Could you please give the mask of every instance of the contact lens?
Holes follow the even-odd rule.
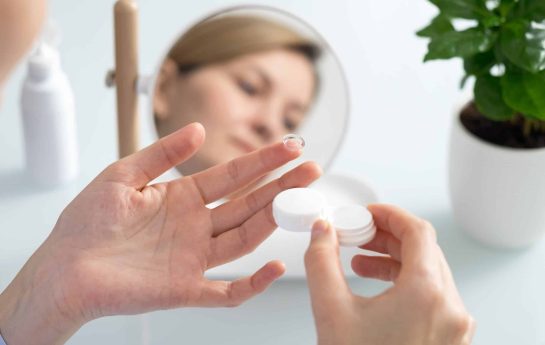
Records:
[[[302,150],[305,146],[305,141],[302,136],[301,136],[297,134],[288,134],[283,137],[282,141],[283,141],[285,147],[292,151]]]

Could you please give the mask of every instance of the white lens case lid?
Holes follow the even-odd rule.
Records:
[[[307,188],[293,188],[284,191],[278,194],[273,201],[273,216],[278,226],[286,230],[296,232],[306,232],[310,231],[312,226],[316,220],[325,218],[325,210],[327,204],[323,196],[320,192]]]
[[[330,222],[337,231],[340,245],[347,246],[359,246],[368,242],[373,239],[376,231],[372,216],[365,206],[357,204],[351,204],[335,207],[331,207],[324,196],[321,192],[312,188],[294,188],[283,191],[276,196],[273,202],[273,216],[278,226],[285,230],[297,232],[307,232],[311,231],[312,225],[319,219],[324,219]]]

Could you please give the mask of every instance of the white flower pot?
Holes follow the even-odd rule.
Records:
[[[528,246],[539,240],[545,232],[545,148],[535,149],[517,149],[498,146],[484,141],[472,134],[463,126],[457,112],[451,131],[449,166],[449,182],[451,201],[455,219],[460,227],[472,237],[485,244],[496,247],[518,248]]]

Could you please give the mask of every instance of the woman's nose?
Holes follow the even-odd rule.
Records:
[[[258,114],[256,114],[255,119],[252,126],[255,133],[262,139],[264,143],[269,143],[279,138],[282,134],[282,118],[280,109],[276,106],[270,106],[261,108]]]

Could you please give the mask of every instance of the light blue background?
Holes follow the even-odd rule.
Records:
[[[398,204],[430,220],[437,228],[440,243],[445,251],[464,301],[479,324],[474,344],[545,344],[545,240],[524,251],[504,251],[484,248],[466,237],[455,226],[449,208],[446,180],[446,164],[449,131],[454,109],[462,98],[457,86],[462,72],[459,60],[422,65],[426,42],[415,37],[414,32],[428,22],[435,10],[423,0],[366,1],[348,0],[308,1],[259,1],[255,3],[278,6],[304,18],[322,32],[339,54],[349,79],[352,97],[351,123],[342,151],[331,170],[364,175],[372,181],[384,201]],[[73,84],[77,102],[77,116],[82,171],[78,180],[65,188],[47,191],[36,189],[24,178],[22,136],[18,107],[19,85],[23,76],[23,67],[19,68],[8,83],[0,116],[0,289],[4,288],[53,227],[57,217],[66,204],[105,166],[116,159],[115,92],[104,87],[104,74],[113,64],[112,0],[53,0],[49,11],[63,29],[62,54],[65,68]],[[69,344],[304,344],[316,341],[305,281],[281,281],[263,294],[239,308],[214,310],[191,309],[156,312],[145,316],[117,317],[104,318],[87,324],[70,340]],[[140,58],[142,72],[151,72],[168,43],[188,20],[215,8],[238,3],[230,1],[200,1],[148,0],[140,2],[141,11]],[[380,292],[386,285],[366,280],[354,280],[350,282],[357,293],[372,294]]]

